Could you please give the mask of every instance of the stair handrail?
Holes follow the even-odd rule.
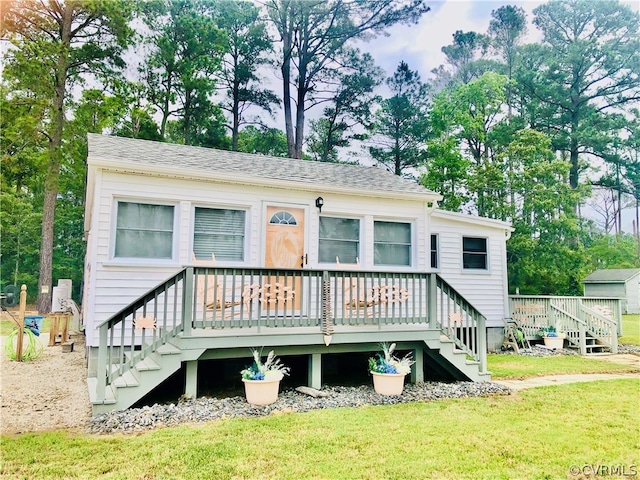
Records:
[[[581,355],[586,355],[586,334],[587,326],[585,322],[579,318],[562,308],[550,302],[549,307],[555,318],[558,313],[562,316],[565,322],[558,327],[558,322],[554,322],[555,326],[566,332],[566,337],[568,341],[574,345],[578,346]],[[578,332],[577,339],[575,334],[576,330]]]
[[[580,309],[580,313],[586,313],[585,322],[588,332],[595,338],[611,349],[611,352],[615,354],[618,350],[617,326],[617,322],[604,316],[601,312],[581,304]],[[597,326],[593,319],[595,319],[601,324]],[[604,328],[605,334],[601,334]],[[602,328],[602,324],[607,325]]]
[[[193,289],[188,286],[192,283],[193,267],[189,267],[181,270],[173,276],[154,287],[146,293],[129,304],[100,324],[96,327],[99,331],[99,340],[96,373],[97,384],[96,389],[96,400],[100,402],[106,399],[106,387],[117,377],[122,375],[133,368],[148,355],[155,351],[169,340],[183,331],[185,322],[181,321],[169,329],[165,328],[160,335],[154,330],[151,342],[143,344],[140,350],[130,356],[128,360],[124,361],[123,345],[120,346],[121,350],[119,355],[120,359],[117,368],[112,368],[114,336],[114,327],[125,322],[126,318],[133,315],[140,310],[146,311],[146,305],[157,300],[160,295],[167,292],[169,288],[175,286],[174,303],[184,316],[184,306],[192,301],[188,296]],[[177,294],[178,284],[182,282],[184,288],[181,296]]]
[[[486,319],[482,313],[476,308],[462,295],[439,275],[434,273],[430,276],[436,280],[433,284],[438,288],[459,306],[462,311],[466,312],[473,321],[477,334],[477,344],[475,349],[470,337],[466,342],[456,338],[451,338],[451,332],[443,326],[444,321],[437,321],[442,334],[453,340],[457,348],[465,352],[475,360],[479,362],[479,369],[480,373],[487,373],[487,346]],[[435,301],[435,295],[429,294],[430,300]],[[445,313],[441,311],[441,316]],[[432,311],[434,313],[435,307]]]

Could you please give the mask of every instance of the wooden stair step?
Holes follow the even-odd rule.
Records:
[[[113,385],[119,388],[128,387],[134,387],[139,385],[139,382],[132,371],[127,371],[121,376],[115,380],[112,384]]]
[[[142,360],[135,365],[135,368],[139,371],[161,370],[161,367],[156,361],[149,357],[146,357],[146,358]]]
[[[181,354],[182,350],[174,345],[170,343],[166,343],[157,349],[156,352],[160,354],[161,355],[170,355]]]
[[[106,386],[105,391],[105,399],[102,401],[98,401],[96,397],[97,389],[97,378],[91,377],[87,379],[88,390],[89,392],[90,402],[93,404],[100,404],[111,405],[117,403],[117,398],[113,389],[111,385]]]

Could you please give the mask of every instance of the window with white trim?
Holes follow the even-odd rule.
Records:
[[[374,265],[382,265],[411,266],[411,224],[407,223],[383,221],[374,221]]]
[[[439,238],[438,234],[432,234],[430,238],[430,264],[432,269],[435,269],[439,268]]]
[[[115,244],[114,257],[119,258],[145,258],[172,259],[173,253],[174,206],[149,204],[119,201],[117,205]]]
[[[463,237],[463,269],[487,270],[488,262],[487,238],[471,237]]]
[[[245,251],[245,225],[246,211],[240,210],[196,207],[194,215],[194,227],[193,250],[196,260],[211,260],[213,254],[216,260],[229,261],[244,261]]]
[[[321,216],[319,219],[319,252],[318,254],[319,262],[326,263],[335,263],[337,257],[341,263],[356,263],[359,256],[360,228],[360,221],[356,219],[329,217]]]

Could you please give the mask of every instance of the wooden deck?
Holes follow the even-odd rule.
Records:
[[[490,379],[486,366],[486,319],[457,292],[436,274],[397,272],[370,272],[358,270],[326,271],[188,267],[114,315],[100,326],[100,342],[90,394],[96,410],[107,408],[124,408],[187,362],[187,393],[195,393],[198,360],[247,356],[247,348],[256,347],[276,348],[278,355],[309,354],[309,384],[317,389],[321,383],[320,357],[328,353],[379,350],[379,342],[395,342],[404,348],[413,350],[418,360],[439,352],[458,378],[480,381]],[[117,389],[124,387],[141,387],[122,401],[118,400]],[[139,366],[145,371],[153,371],[143,389]],[[419,382],[423,375],[418,367],[411,377]]]

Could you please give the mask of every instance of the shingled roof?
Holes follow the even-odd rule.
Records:
[[[358,191],[370,194],[377,192],[409,197],[420,197],[425,201],[440,200],[440,195],[425,188],[413,181],[399,177],[381,168],[310,161],[228,151],[95,134],[88,134],[88,164],[116,170],[133,171],[140,173],[162,172],[166,174],[195,176],[223,180],[237,180],[249,184],[264,185],[272,182],[297,188],[322,187],[328,190]]]
[[[588,276],[582,281],[585,283],[624,283],[640,273],[639,267],[634,269],[607,269],[597,270]]]

